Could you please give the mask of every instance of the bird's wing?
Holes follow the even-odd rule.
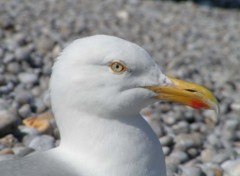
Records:
[[[69,167],[69,163],[62,161],[59,160],[54,157],[48,152],[43,152],[45,153],[40,153],[32,155],[27,157],[15,159],[13,160],[1,161],[0,164],[0,175],[3,176],[83,176],[79,173],[78,173]]]

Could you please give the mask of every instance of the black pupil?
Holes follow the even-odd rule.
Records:
[[[117,63],[116,68],[116,69],[120,69],[118,68],[120,67]]]

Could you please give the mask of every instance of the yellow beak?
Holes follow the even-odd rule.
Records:
[[[171,101],[186,105],[196,109],[211,109],[215,110],[218,115],[219,109],[219,108],[217,100],[215,96],[207,89],[202,86],[174,78],[170,77],[168,77],[172,82],[174,84],[167,86],[147,86],[146,88],[151,90],[157,94],[155,97],[156,99]]]

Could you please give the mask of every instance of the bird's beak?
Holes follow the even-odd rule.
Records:
[[[146,88],[156,93],[155,99],[156,98],[160,100],[164,100],[171,101],[186,105],[196,109],[211,109],[215,110],[218,115],[219,109],[219,108],[217,100],[215,96],[207,89],[202,86],[174,78],[170,77],[167,78],[172,82],[172,84],[165,86],[147,86]]]

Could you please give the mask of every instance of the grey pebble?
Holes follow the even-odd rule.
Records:
[[[176,124],[172,126],[172,128],[175,134],[183,133],[187,133],[188,132],[190,128],[189,129],[189,124],[188,123],[184,121],[181,121]]]
[[[185,152],[181,151],[174,151],[170,154],[170,158],[171,157],[175,159],[180,161],[180,163],[183,163],[189,160],[189,158],[187,154]]]
[[[162,146],[170,146],[174,144],[174,140],[173,137],[169,136],[164,136],[159,139]]]
[[[204,174],[201,168],[200,167],[186,166],[180,166],[181,172],[180,170],[181,175],[186,176],[204,176]]]
[[[231,108],[233,111],[237,111],[240,112],[240,102],[235,102],[231,104]]]
[[[23,90],[23,88],[18,88],[20,89],[15,90],[14,94],[15,96],[15,101],[16,101],[21,105],[30,103],[32,101],[33,97],[31,93],[32,92],[26,91],[28,90]]]
[[[38,98],[36,99],[35,100],[34,105],[36,109],[36,113],[39,113],[37,114],[44,112],[44,111],[46,108],[46,107],[43,101],[39,98]]]
[[[217,149],[222,147],[222,144],[221,139],[220,141],[218,136],[215,135],[217,134],[212,133],[211,135],[210,133],[208,137],[207,135],[207,140],[210,145],[216,148],[217,148]]]
[[[176,145],[174,146],[177,148],[185,151],[186,150],[193,147],[200,147],[203,143],[203,138],[200,133],[193,133],[191,134],[184,133],[177,135],[175,138]]]
[[[31,112],[31,108],[29,104],[24,104],[18,109],[18,113],[21,117],[25,118],[29,116],[30,116]]]
[[[223,169],[219,165],[211,163],[203,163],[205,164],[201,165],[200,166],[205,174],[207,176],[224,176],[223,173]]]
[[[17,48],[15,51],[15,56],[16,60],[20,61],[29,59],[30,55],[28,48],[24,47],[20,47],[22,48]]]
[[[26,146],[29,142],[30,139],[31,141],[31,138],[37,135],[39,135],[39,131],[38,133],[37,129],[28,127],[27,126],[19,125],[18,128],[19,131],[24,134],[28,134],[24,137],[23,142]]]
[[[54,147],[55,147],[55,141],[53,137],[48,135],[39,135],[41,136],[36,136],[29,142],[28,147],[35,149],[37,151],[43,151],[48,150]]]
[[[4,55],[6,56],[3,58],[3,63],[5,63],[5,64],[10,62],[14,60],[14,55],[12,53],[8,53]]]
[[[229,159],[230,159],[229,153],[228,155],[226,152],[222,152],[220,153],[219,153],[213,156],[212,160],[211,160],[213,163],[220,164]]]
[[[192,158],[196,157],[199,153],[197,149],[195,148],[189,148],[187,151],[188,155]]]
[[[163,146],[162,149],[165,156],[169,154],[170,152],[170,151],[169,147]]]
[[[212,148],[208,148],[204,149],[201,153],[201,159],[203,162],[207,162],[206,163],[211,161],[214,156],[215,156],[217,152]]]
[[[34,149],[27,147],[14,147],[13,150],[15,155],[19,157],[23,157],[33,152],[34,150]]]
[[[221,165],[225,172],[228,176],[239,176],[240,174],[240,158],[239,158],[235,160],[230,160],[225,162]]]
[[[166,124],[171,126],[175,124],[176,123],[176,119],[172,116],[163,116],[164,118],[163,119]]]
[[[9,62],[11,63],[7,64],[7,68],[6,69],[9,73],[16,74],[20,71],[20,67],[18,63],[14,62]]]
[[[12,126],[17,120],[17,118],[15,114],[14,114],[9,110],[0,110],[0,134],[4,134],[10,131]]]
[[[23,72],[19,74],[18,77],[21,83],[26,84],[33,84],[37,82],[38,80],[38,76],[32,73],[24,72]]]
[[[0,99],[0,110],[5,110],[9,108],[9,103],[5,100],[1,98]]]

